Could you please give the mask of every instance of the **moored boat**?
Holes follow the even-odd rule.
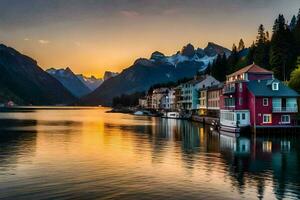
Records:
[[[180,119],[181,117],[179,112],[165,112],[167,113],[163,113],[165,114],[161,117],[165,118],[176,119]]]
[[[153,116],[150,111],[144,110],[139,110],[133,113],[133,114],[137,116]]]
[[[144,112],[142,111],[137,111],[132,114],[139,116],[145,115],[144,114]]]

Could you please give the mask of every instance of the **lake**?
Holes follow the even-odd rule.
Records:
[[[294,134],[286,135],[271,134],[236,138],[221,135],[215,132],[211,132],[208,127],[204,128],[201,124],[187,121],[175,120],[111,113],[106,113],[107,108],[59,108],[42,107],[38,108],[22,108],[0,112],[0,199],[131,199],[300,199],[300,137]]]

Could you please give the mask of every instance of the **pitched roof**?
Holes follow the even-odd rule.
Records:
[[[296,97],[300,95],[295,91],[284,84],[280,81],[276,79],[270,80],[255,80],[247,82],[248,90],[256,96],[269,97]],[[273,85],[269,84],[273,82],[278,82],[279,84],[279,90],[274,91],[273,89],[272,91],[272,86]]]
[[[184,83],[182,84],[192,84],[193,85],[201,82],[207,78],[207,76],[199,76],[191,80]]]
[[[224,85],[224,83],[218,83],[220,84],[213,85],[209,87],[208,86],[208,90],[216,90],[223,89]]]
[[[271,71],[269,71],[253,63],[253,64],[243,68],[227,76],[234,76],[242,74],[247,72],[247,73],[251,72],[249,73],[260,73],[273,74],[273,72]]]
[[[164,87],[160,88],[157,88],[153,90],[153,93],[165,93],[169,91],[171,89]]]
[[[224,83],[218,83],[220,84],[215,84],[204,88],[200,88],[199,91],[204,91],[205,90],[209,91],[223,89],[224,85]]]

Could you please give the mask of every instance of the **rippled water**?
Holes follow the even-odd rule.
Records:
[[[102,108],[68,109],[35,108],[30,109],[18,109],[13,111],[0,113],[0,199],[7,199],[263,199],[300,199],[300,138],[294,135],[268,135],[251,138],[244,137],[236,139],[209,132],[208,128],[203,128],[199,124],[186,121],[170,120],[119,114],[105,113],[106,109]]]

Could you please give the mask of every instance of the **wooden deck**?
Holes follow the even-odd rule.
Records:
[[[219,125],[220,120],[218,119],[220,118],[216,118],[207,116],[203,116],[193,115],[191,119],[191,120],[196,122],[200,122],[204,124],[215,125]]]

